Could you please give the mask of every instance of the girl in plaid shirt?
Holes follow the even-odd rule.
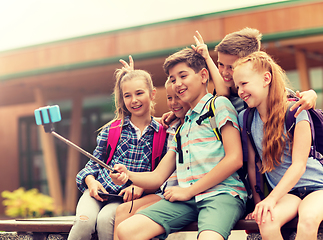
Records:
[[[154,133],[165,129],[160,129],[160,125],[152,118],[153,109],[156,90],[153,85],[150,74],[142,70],[136,70],[130,71],[125,68],[116,70],[116,82],[114,90],[116,110],[116,116],[114,120],[102,127],[101,131],[97,138],[97,146],[93,154],[96,157],[105,162],[107,161],[107,140],[112,122],[121,119],[121,123],[122,129],[119,141],[109,165],[113,166],[117,163],[121,163],[125,165],[134,172],[151,171],[152,144]],[[112,240],[115,211],[119,204],[135,199],[140,198],[144,192],[144,189],[136,186],[119,186],[113,183],[109,175],[109,170],[100,167],[95,161],[89,160],[85,167],[79,172],[76,178],[78,189],[84,193],[79,200],[76,210],[76,218],[68,238],[69,240],[80,239],[91,239],[91,235],[96,231],[100,240],[105,239]],[[98,191],[105,193],[123,195],[123,198],[115,197],[111,197],[104,199],[98,195]]]
[[[173,187],[178,185],[176,171],[175,171],[165,183],[160,187],[161,191],[155,194],[149,194],[141,198],[134,201],[133,206],[133,211],[129,213],[130,202],[119,205],[116,211],[115,224],[115,231],[119,223],[133,215],[140,210],[147,207],[160,200],[164,198],[163,194],[166,189]],[[186,113],[190,108],[189,104],[182,101],[180,99],[172,89],[172,84],[168,78],[165,84],[166,94],[167,100],[167,104],[168,108],[172,111],[177,118],[176,120],[172,122],[166,131],[168,135],[167,140],[167,150],[172,142],[177,129],[184,122],[184,118]],[[117,234],[114,234],[114,240],[118,240]],[[129,66],[125,63],[122,63],[126,66]]]

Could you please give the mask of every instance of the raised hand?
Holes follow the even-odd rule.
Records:
[[[134,70],[134,63],[133,59],[131,55],[129,55],[129,64],[125,61],[122,59],[119,60],[119,61],[123,66],[123,68],[121,68],[129,72]]]
[[[194,36],[193,37],[195,41],[196,45],[197,46],[191,45],[192,49],[200,54],[206,59],[210,57],[209,52],[207,46],[204,42],[203,38],[202,37],[198,31],[197,30]]]

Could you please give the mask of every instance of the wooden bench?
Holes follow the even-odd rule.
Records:
[[[26,219],[4,220],[0,220],[0,231],[13,232],[17,232],[18,234],[25,233],[32,233],[35,240],[42,240],[47,239],[48,234],[64,234],[67,236],[73,224],[75,216],[68,216],[64,217],[41,218],[33,219]],[[233,230],[247,230],[253,232],[258,232],[258,226],[254,220],[239,220],[235,226]],[[295,231],[297,224],[297,220],[296,218],[283,226],[282,230],[284,238],[288,239],[287,236],[293,231]],[[183,228],[181,231],[197,231],[197,224],[198,223],[194,222]],[[321,223],[321,228],[323,228],[323,223]]]
[[[234,230],[246,230],[249,232],[257,233],[259,230],[257,223],[253,220],[239,220],[233,229]],[[281,231],[284,239],[288,240],[291,234],[292,233],[296,231],[298,219],[296,218],[294,218],[294,219],[287,223],[283,226]],[[197,222],[194,222],[190,224],[182,229],[182,231],[197,231],[198,227],[197,226]],[[323,227],[323,221],[320,225],[320,228],[322,231]]]

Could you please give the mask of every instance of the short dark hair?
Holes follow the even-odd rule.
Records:
[[[182,62],[186,63],[189,67],[193,69],[195,73],[198,73],[201,69],[205,68],[208,69],[207,66],[206,62],[203,56],[194,50],[190,48],[185,48],[167,57],[163,65],[164,71],[168,76],[169,74],[169,70],[179,63],[183,63]]]

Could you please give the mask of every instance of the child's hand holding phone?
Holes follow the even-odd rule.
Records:
[[[99,196],[105,201],[109,200],[108,199],[112,197],[115,198],[119,198],[121,200],[123,199],[123,195],[114,194],[106,193],[105,193],[99,190],[98,193]]]

